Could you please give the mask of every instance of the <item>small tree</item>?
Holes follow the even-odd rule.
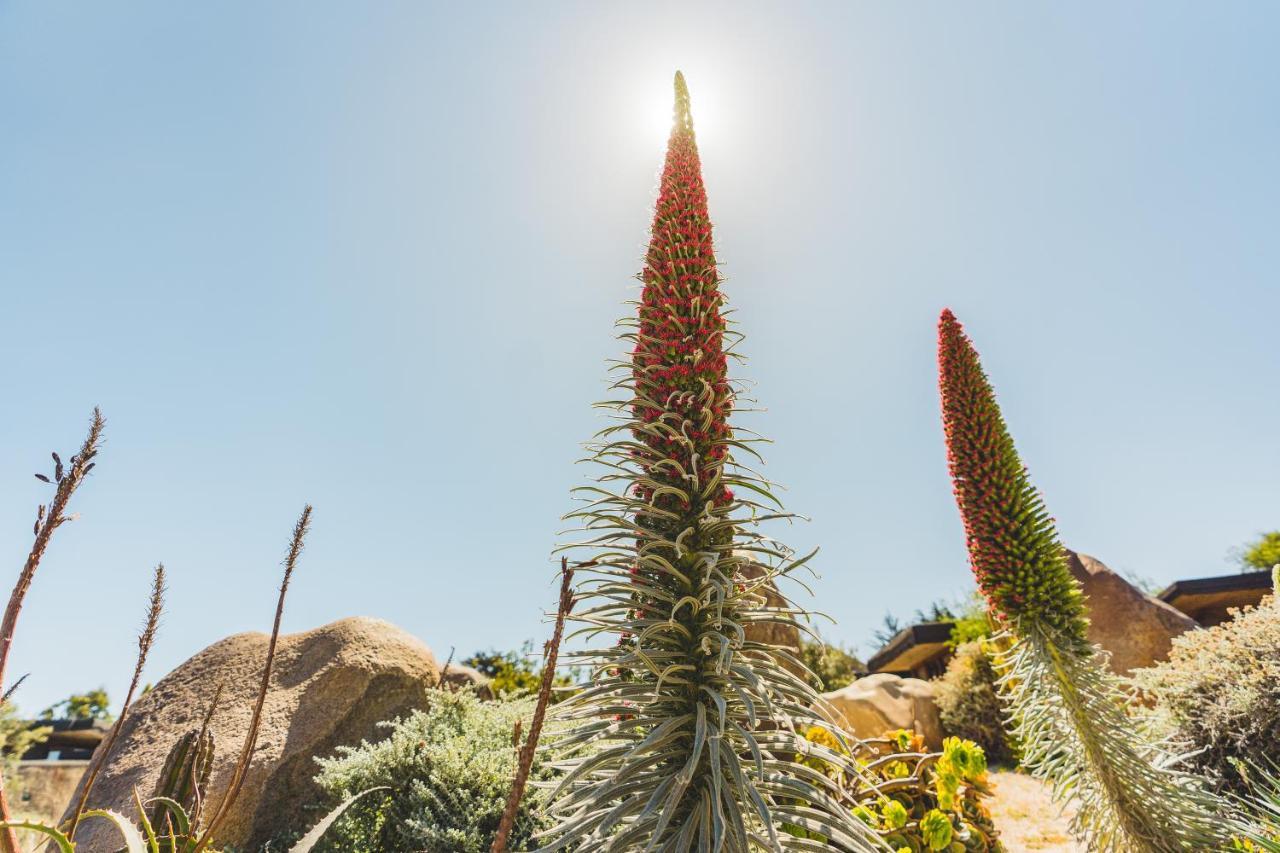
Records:
[[[114,718],[109,709],[110,702],[106,689],[101,687],[82,694],[72,694],[67,698],[43,710],[40,716],[41,720],[67,719],[72,720],[92,720],[111,722]]]
[[[1269,571],[1275,566],[1280,564],[1280,530],[1260,534],[1256,539],[1246,544],[1236,555],[1242,572],[1263,571]]]

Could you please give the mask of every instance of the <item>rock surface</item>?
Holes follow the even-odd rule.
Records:
[[[1110,668],[1117,673],[1125,676],[1135,669],[1148,666],[1167,659],[1173,637],[1200,627],[1194,620],[1162,601],[1141,591],[1095,558],[1067,549],[1069,569],[1083,587],[1090,621],[1089,640],[1110,653]]]
[[[314,807],[322,798],[312,779],[317,772],[313,757],[333,755],[334,747],[382,737],[377,723],[425,706],[428,689],[437,682],[440,667],[430,650],[417,639],[386,621],[361,617],[345,619],[310,631],[281,637],[257,747],[244,787],[215,841],[252,852],[282,833],[306,831],[318,817]],[[269,639],[259,632],[229,636],[198,653],[160,681],[126,716],[113,756],[98,778],[88,804],[133,815],[132,790],[136,785],[144,797],[151,795],[168,752],[183,732],[198,729],[219,683],[225,688],[211,725],[217,747],[208,800],[212,808],[221,800],[248,727]],[[85,823],[77,836],[79,853],[114,853],[120,844],[105,821]]]
[[[913,729],[922,736],[930,749],[941,749],[943,735],[932,684],[916,678],[904,678],[886,673],[877,673],[862,678],[839,690],[822,694],[824,715],[856,737],[866,739],[881,737],[887,732],[899,729]]]
[[[798,659],[802,659],[800,647],[800,630],[795,624],[765,623],[756,623],[745,626],[745,637],[748,641],[757,642],[780,647],[788,651]],[[780,593],[775,583],[771,582],[766,587],[766,606],[780,608],[787,605],[787,601]],[[796,675],[803,677],[804,669],[785,657],[775,655],[775,660],[782,666]],[[748,578],[758,578],[765,569],[754,564],[743,565],[742,574]]]

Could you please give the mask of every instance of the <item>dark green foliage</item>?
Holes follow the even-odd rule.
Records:
[[[533,643],[527,640],[519,652],[512,650],[501,652],[495,649],[477,652],[463,661],[464,665],[471,667],[489,678],[495,695],[508,695],[514,698],[534,694],[539,690],[543,669],[533,665]],[[553,685],[558,688],[571,687],[573,683],[573,674],[557,674]],[[556,690],[550,695],[553,702],[563,698],[567,695],[566,691]]]
[[[17,772],[20,758],[28,750],[44,742],[53,729],[47,726],[38,726],[19,718],[17,707],[10,702],[5,702],[0,708],[0,757],[2,757],[2,771],[8,797],[15,801],[20,800],[22,791],[21,778]]]
[[[1017,763],[1016,747],[1007,727],[1007,714],[996,685],[997,676],[991,659],[981,641],[970,641],[959,645],[944,675],[935,681],[935,699],[944,733],[975,742],[983,749],[990,763],[997,765],[1012,765]]]
[[[81,694],[73,694],[67,698],[41,711],[41,719],[46,720],[61,719],[82,720],[89,719],[109,722],[114,719],[109,709],[110,701],[104,687]]]
[[[802,636],[800,646],[801,660],[807,668],[819,681],[818,690],[823,693],[840,689],[867,672],[866,666],[849,648]]]
[[[1280,530],[1260,534],[1258,538],[1245,545],[1238,555],[1238,561],[1243,572],[1256,571],[1269,571],[1275,566],[1280,564]]]
[[[974,642],[989,638],[997,632],[987,609],[986,603],[981,594],[975,591],[958,609],[958,614],[954,618],[955,625],[948,642],[953,650],[966,643]]]

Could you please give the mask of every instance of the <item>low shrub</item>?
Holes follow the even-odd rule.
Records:
[[[1142,713],[1155,732],[1192,752],[1187,761],[1227,791],[1248,794],[1248,785],[1235,764],[1280,756],[1280,601],[1270,596],[1258,607],[1237,612],[1231,620],[1205,630],[1190,631],[1174,639],[1168,661],[1135,672],[1131,678],[1151,703]]]
[[[970,641],[958,647],[944,674],[934,681],[935,697],[943,730],[947,734],[972,741],[981,746],[990,762],[999,765],[1011,765],[1017,763],[1017,749],[1007,727],[1007,715],[996,686],[997,676],[984,641]]]
[[[37,726],[25,720],[20,719],[16,706],[6,701],[0,708],[0,773],[3,773],[4,785],[10,799],[15,802],[21,801],[23,789],[22,780],[18,772],[19,762],[22,755],[30,749],[44,742],[52,730],[50,726]]]
[[[850,754],[846,746],[852,747],[863,778],[853,778],[819,758],[800,755],[797,760],[838,780],[858,804],[853,813],[877,832],[895,853],[923,853],[930,850],[952,853],[1001,853],[1005,851],[984,802],[991,792],[986,779],[987,759],[980,745],[954,737],[945,738],[943,752],[927,752],[922,737],[908,730],[893,731],[881,739],[866,741],[841,740],[828,729],[813,726],[805,732],[807,741],[837,753]],[[824,840],[814,832],[788,826],[791,834],[820,841]]]
[[[843,646],[802,636],[800,643],[800,658],[805,665],[818,679],[817,689],[821,692],[829,692],[843,688],[867,672],[865,664],[849,649]]]
[[[518,720],[526,727],[534,706],[531,699],[484,702],[469,693],[440,690],[432,692],[428,709],[385,724],[391,735],[382,741],[340,748],[338,757],[319,761],[322,769],[316,781],[336,800],[382,785],[391,790],[371,794],[353,806],[332,827],[317,851],[356,853],[409,850],[431,853],[487,853],[492,842],[517,768],[512,736]],[[526,794],[511,837],[510,850],[525,849],[532,834],[546,824],[542,816],[546,793],[536,787]],[[550,771],[535,760],[531,780],[547,779]]]

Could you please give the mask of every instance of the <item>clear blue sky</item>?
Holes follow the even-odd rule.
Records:
[[[862,647],[887,608],[902,613],[970,587],[961,531],[947,482],[935,384],[934,322],[950,305],[977,340],[1023,455],[1070,545],[1158,581],[1232,571],[1227,551],[1261,530],[1280,526],[1280,286],[1280,61],[1280,11],[1266,3],[669,4],[6,3],[0,12],[0,554],[14,577],[25,555],[49,450],[73,451],[94,403],[109,417],[108,446],[74,507],[83,518],[58,533],[26,605],[10,672],[33,674],[16,701],[29,711],[99,683],[122,695],[152,564],[163,560],[172,572],[168,614],[148,675],[153,679],[224,634],[269,627],[287,533],[305,500],[316,504],[315,527],[285,614],[289,632],[359,613],[387,618],[423,638],[440,656],[546,637],[540,611],[554,601],[552,550],[579,468],[579,444],[603,423],[589,404],[605,396],[605,360],[623,351],[611,335],[641,261],[676,67],[690,82],[719,245],[763,414],[746,421],[774,439],[767,470],[810,522],[774,532],[799,548],[822,544],[817,605],[840,621],[827,635]]]

